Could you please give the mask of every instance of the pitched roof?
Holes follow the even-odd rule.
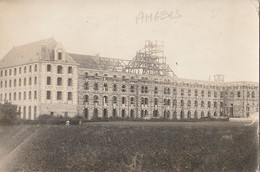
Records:
[[[44,46],[46,47],[46,53],[47,51],[46,55],[45,53],[46,59],[51,59],[51,55],[53,58],[53,51],[57,44],[58,44],[56,40],[53,38],[49,38],[43,40],[27,44],[22,45],[17,47],[15,47],[6,54],[0,61],[0,68],[4,68],[9,67],[22,65],[24,64],[37,62],[41,60],[41,55],[42,55],[41,51],[43,45]],[[66,52],[66,58],[67,62],[71,63],[75,63],[75,62]]]
[[[119,67],[123,67],[123,64],[120,66],[120,64],[115,64],[116,61],[121,61],[121,59],[116,59],[104,57],[95,56],[87,55],[77,54],[73,53],[69,53],[70,56],[78,63],[80,68],[95,69],[100,70],[117,71],[117,69],[115,68]]]

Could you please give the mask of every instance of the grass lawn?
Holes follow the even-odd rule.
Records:
[[[79,126],[51,125],[34,125],[4,126],[0,127],[0,169],[7,171],[115,171],[220,171],[255,171],[258,163],[258,144],[257,131],[258,123],[251,126],[246,126],[242,123],[216,122],[102,122],[96,123],[85,123]]]

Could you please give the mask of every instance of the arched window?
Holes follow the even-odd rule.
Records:
[[[187,118],[190,119],[191,117],[191,113],[192,112],[188,111]]]
[[[212,102],[208,101],[208,108],[211,108],[211,103]]]
[[[181,96],[184,96],[184,89],[181,89]]]
[[[194,106],[197,107],[198,107],[198,101],[196,99],[194,102]]]
[[[204,108],[204,101],[201,101],[201,107]]]
[[[198,96],[198,91],[196,89],[194,93],[195,93],[195,96]]]
[[[28,72],[27,71],[26,65],[24,68],[24,73]]]
[[[132,86],[131,84],[130,89],[132,93],[135,92],[135,88],[133,84]]]
[[[32,72],[32,66],[30,64],[29,68],[29,72]]]
[[[156,98],[154,98],[154,105],[158,105],[158,99]]]
[[[214,96],[216,99],[217,96],[217,92],[214,92]]]
[[[37,97],[37,91],[34,91],[34,98],[36,101]]]
[[[208,91],[208,97],[211,97],[211,91]]]
[[[34,77],[34,85],[37,85],[37,77]]]
[[[214,108],[217,108],[217,102],[215,100],[214,104]]]
[[[126,98],[124,97],[122,97],[121,103],[124,104],[126,104]]]
[[[188,92],[188,96],[191,96],[191,90],[189,88]]]
[[[130,103],[133,104],[135,104],[135,98],[133,97],[130,98]]]
[[[37,72],[37,64],[35,64],[34,67],[34,71]]]
[[[24,78],[24,86],[26,86],[26,78]]]
[[[17,69],[15,67],[14,71],[14,75],[15,77],[17,73]]]
[[[204,90],[201,91],[201,96],[204,97]]]
[[[29,91],[28,95],[29,93],[29,100],[31,100],[31,91]]]
[[[232,98],[234,97],[234,93],[232,91],[230,94],[231,99]]]
[[[16,87],[16,80],[15,78],[13,83],[14,87]]]
[[[30,76],[29,78],[29,85],[33,84],[32,83],[32,80]]]
[[[94,83],[94,90],[98,90],[98,83]]]
[[[115,96],[113,96],[113,100],[112,98],[113,104],[117,104],[117,97]]]
[[[254,90],[251,94],[251,97],[254,98],[255,98],[255,94]]]
[[[107,83],[104,83],[104,91],[108,91],[108,87]]]
[[[98,99],[100,98],[96,95],[94,95],[94,103],[98,103],[97,104],[99,103]]]
[[[126,92],[126,85],[122,85],[122,92]]]
[[[205,117],[204,116],[204,112],[202,110],[201,114],[201,118]]]
[[[184,100],[181,100],[181,106],[184,107]]]
[[[207,116],[210,117],[211,115],[210,111],[209,110]]]
[[[190,107],[191,107],[191,100],[188,100],[187,106]]]

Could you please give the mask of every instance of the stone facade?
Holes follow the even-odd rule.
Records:
[[[96,56],[92,56],[67,53],[62,46],[52,38],[45,40],[33,43],[12,49],[0,62],[0,102],[8,101],[17,105],[21,115],[20,117],[26,119],[34,119],[43,114],[48,114],[70,116],[74,116],[78,114],[90,119],[94,116],[105,117],[115,116],[125,118],[150,118],[189,119],[205,117],[246,117],[253,113],[258,112],[259,89],[258,83],[250,82],[224,82],[223,76],[219,75],[215,75],[214,81],[204,81],[184,79],[175,77],[133,73],[118,71],[109,64],[113,59]],[[101,67],[101,63],[106,64]]]

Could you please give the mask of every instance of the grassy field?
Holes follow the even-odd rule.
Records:
[[[258,123],[251,126],[246,126],[241,123],[216,122],[134,122],[102,122],[98,123],[85,123],[80,126],[31,125],[9,126],[4,126],[0,127],[0,166],[3,171],[208,171],[255,171],[258,163],[258,148],[257,127]]]

